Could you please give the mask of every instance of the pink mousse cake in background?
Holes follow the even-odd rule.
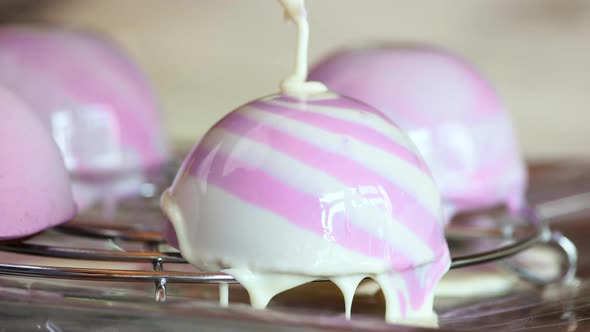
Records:
[[[72,195],[69,177],[59,150],[52,138],[49,130],[44,126],[39,118],[16,96],[5,89],[0,88],[0,114],[2,118],[0,122],[0,240],[7,240],[30,236],[71,219],[76,214],[76,208]]]
[[[469,63],[446,51],[431,46],[394,46],[347,50],[338,52],[322,61],[311,70],[310,79],[322,82],[335,92],[354,98],[375,107],[404,129],[417,146],[433,174],[442,194],[447,219],[460,212],[506,205],[513,213],[523,207],[527,180],[525,164],[520,152],[509,114],[491,85]]]
[[[147,80],[134,63],[114,44],[101,36],[90,33],[29,26],[14,26],[0,29],[0,83],[18,95],[41,117],[62,151],[66,165],[72,175],[76,199],[82,209],[104,196],[132,194],[142,182],[143,171],[163,164],[169,159],[157,101]]]
[[[327,91],[304,98],[275,95],[248,103],[229,114],[212,128],[186,158],[172,186],[162,196],[162,207],[172,223],[179,239],[168,238],[170,243],[179,245],[183,258],[203,271],[222,271],[233,276],[249,291],[252,305],[261,309],[278,293],[316,279],[330,279],[343,291],[349,311],[356,286],[364,277],[373,277],[381,286],[386,297],[388,321],[427,319],[432,316],[433,290],[449,267],[450,259],[445,237],[440,196],[429,171],[409,138],[385,116],[369,106]],[[171,230],[167,237],[176,236]]]

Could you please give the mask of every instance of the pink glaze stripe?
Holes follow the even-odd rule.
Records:
[[[406,301],[404,296],[400,290],[397,290],[398,303],[400,307],[400,311],[401,317],[406,317],[407,313],[407,301]],[[412,290],[410,289],[407,291],[411,292]]]
[[[409,291],[410,306],[415,310],[419,309],[424,303],[428,294],[432,291],[442,276],[448,271],[450,263],[450,257],[447,250],[440,250],[440,252],[444,252],[444,256],[439,257],[438,259],[426,266],[417,267],[421,269],[426,269],[422,278],[427,279],[427,283],[423,283],[419,279],[421,273],[417,273],[417,271],[404,271],[401,275],[404,280]],[[444,248],[446,249],[446,243]]]
[[[247,105],[259,110],[279,115],[314,126],[333,133],[351,137],[359,141],[375,147],[398,157],[418,169],[428,174],[429,172],[425,165],[415,154],[404,146],[392,139],[374,130],[370,127],[342,120],[332,117],[308,111],[259,101],[255,101]]]
[[[218,122],[218,126],[238,136],[245,137],[259,143],[270,147],[334,177],[352,189],[359,185],[376,185],[383,186],[388,194],[391,202],[393,215],[406,227],[417,236],[422,239],[427,239],[429,246],[434,249],[441,245],[442,238],[435,227],[439,224],[436,217],[430,213],[412,196],[406,193],[390,181],[382,177],[356,162],[344,156],[323,150],[316,146],[267,125],[258,122],[239,114],[235,114]],[[423,227],[427,224],[431,227]]]
[[[381,258],[388,257],[393,269],[398,270],[404,270],[413,267],[416,263],[408,257],[399,255],[400,248],[393,248],[385,241],[377,238],[347,221],[343,214],[334,215],[331,231],[324,228],[321,221],[323,209],[317,197],[303,193],[283,183],[256,167],[247,164],[240,160],[224,155],[218,151],[199,147],[191,158],[196,162],[192,165],[200,165],[211,153],[216,154],[210,166],[210,172],[201,176],[201,180],[214,185],[246,202],[267,210],[280,216],[292,223],[326,238],[332,238],[335,243],[348,249],[353,250],[370,257]],[[189,170],[191,175],[199,178],[198,166]],[[232,173],[224,173],[227,165],[231,165]]]

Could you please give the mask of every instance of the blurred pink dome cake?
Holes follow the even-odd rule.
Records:
[[[447,52],[436,48],[415,46],[411,47],[390,47],[359,49],[339,52],[319,63],[310,73],[310,79],[322,82],[335,92],[364,102],[380,110],[401,127],[418,147],[441,190],[447,219],[460,212],[506,205],[513,213],[523,207],[527,180],[525,164],[519,150],[518,144],[509,115],[494,89],[470,64]]]
[[[4,89],[0,89],[0,114],[3,118],[0,122],[0,240],[6,240],[30,236],[49,228],[67,221],[75,215],[76,209],[71,190],[68,174],[58,148],[52,139],[50,133],[37,116],[16,96]]]
[[[147,80],[132,61],[114,44],[100,36],[89,33],[38,27],[9,27],[0,29],[0,83],[18,95],[43,119],[61,150],[67,167],[73,175],[77,200],[84,207],[101,196],[136,191],[143,181],[141,176],[144,171],[163,164],[168,158],[166,144],[157,102]],[[119,179],[110,183],[104,179]]]
[[[248,103],[229,114],[212,128],[186,158],[172,186],[163,194],[162,207],[174,226],[178,239],[170,238],[169,243],[178,243],[183,257],[202,271],[222,271],[233,276],[248,290],[253,305],[261,309],[278,293],[316,279],[330,279],[343,291],[349,312],[356,285],[365,277],[374,278],[384,290],[388,321],[423,319],[432,315],[433,290],[444,273],[449,269],[450,259],[445,237],[440,196],[428,169],[413,144],[399,128],[372,107],[333,93],[326,92],[303,97],[275,95]]]

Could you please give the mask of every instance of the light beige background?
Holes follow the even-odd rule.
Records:
[[[523,148],[529,158],[560,156],[590,156],[590,131],[588,109],[590,102],[590,0],[457,0],[453,1],[411,0],[308,0],[312,27],[312,58],[316,59],[337,46],[368,41],[391,40],[427,41],[446,46],[472,60],[494,83],[512,112]],[[46,8],[43,15],[46,20],[91,27],[104,31],[124,44],[148,73],[161,97],[167,125],[174,139],[193,141],[218,119],[233,108],[251,99],[274,92],[279,81],[291,69],[294,29],[283,22],[280,8],[276,0],[99,0],[57,2]]]

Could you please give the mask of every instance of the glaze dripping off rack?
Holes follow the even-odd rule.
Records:
[[[164,171],[151,177],[142,198],[134,199],[123,203],[122,209],[131,215],[141,211],[156,220],[157,227],[149,227],[154,221],[147,223],[140,217],[134,217],[132,222],[123,223],[102,221],[97,217],[89,222],[90,217],[65,224],[49,231],[54,238],[66,237],[76,239],[76,246],[47,245],[36,241],[42,234],[20,243],[8,243],[0,245],[0,252],[72,261],[68,266],[28,265],[15,262],[0,262],[0,275],[33,278],[134,283],[155,283],[155,302],[165,302],[169,288],[177,284],[216,284],[222,286],[236,282],[231,276],[220,273],[205,273],[168,270],[167,265],[188,265],[178,252],[166,245],[162,233],[164,217],[159,214],[157,203],[161,188],[169,182],[179,165],[176,161]],[[518,218],[507,218],[504,214],[492,211],[479,215],[493,221],[493,227],[471,226],[451,224],[446,234],[451,246],[452,263],[451,269],[455,269],[480,265],[493,262],[502,263],[520,277],[533,284],[540,285],[573,280],[575,277],[578,257],[576,247],[567,237],[551,230],[546,220],[537,218],[538,213],[532,210],[523,212]],[[559,274],[549,279],[541,277],[509,258],[540,245],[551,247],[559,252],[564,259]],[[76,264],[82,261],[95,261],[111,263],[148,263],[152,269],[111,269],[82,267]],[[491,248],[467,252],[454,251],[454,246],[460,246],[463,241],[496,239],[502,243]],[[84,245],[86,241],[95,240],[108,241],[119,244],[112,250],[97,249]],[[555,209],[556,205],[571,206],[571,201],[580,199],[579,195],[546,203],[536,208]],[[124,250],[118,245],[133,243],[135,250]]]

